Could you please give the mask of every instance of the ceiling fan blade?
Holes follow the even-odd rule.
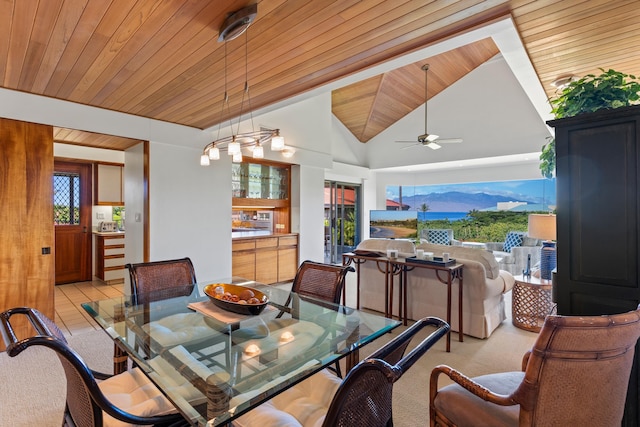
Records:
[[[413,145],[405,146],[400,149],[406,149],[422,145],[421,143],[414,143]]]
[[[434,150],[436,150],[442,148],[440,145],[434,142],[429,142],[431,143],[425,144],[425,145],[430,148]]]
[[[415,140],[410,140],[412,141],[406,140],[397,140],[394,142],[399,143],[411,143],[415,144],[418,142]]]
[[[444,139],[438,139],[438,143],[462,143],[463,141],[463,139],[459,138],[446,138]]]

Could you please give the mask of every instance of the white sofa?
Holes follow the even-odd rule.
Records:
[[[513,288],[515,278],[508,272],[500,270],[494,256],[488,251],[481,249],[420,243],[417,247],[438,256],[447,251],[452,258],[463,264],[463,311],[464,333],[481,339],[489,337],[506,317],[503,294]],[[408,317],[415,320],[427,316],[435,316],[446,320],[447,286],[438,280],[433,269],[417,268],[408,273],[407,287]],[[360,265],[360,307],[384,312],[385,294],[385,278],[375,262],[366,262]],[[386,249],[397,249],[401,256],[413,256],[416,247],[412,242],[387,239],[368,239],[358,244],[357,251],[374,251],[386,256]],[[454,281],[452,296],[451,326],[454,331],[458,331],[458,302],[457,281]],[[393,303],[393,313],[397,315],[399,294],[397,284],[394,288]]]

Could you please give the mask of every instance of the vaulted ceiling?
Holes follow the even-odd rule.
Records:
[[[550,83],[562,75],[597,73],[601,67],[640,75],[640,55],[636,54],[640,42],[639,9],[635,0],[483,0],[435,1],[333,0],[258,0],[258,16],[246,34],[225,44],[217,42],[219,30],[227,14],[257,1],[253,0],[194,1],[118,0],[4,0],[0,2],[0,87],[11,89],[203,129],[240,114],[244,84],[247,79],[252,110],[268,106],[418,50],[510,14],[542,86],[550,98],[555,93]],[[419,66],[430,63],[429,97],[434,96],[498,52],[490,39],[472,44],[333,91],[333,112],[359,140],[365,142],[424,102],[424,75]],[[74,134],[68,130],[57,129],[58,139],[91,146],[96,135]],[[105,140],[94,142],[104,148],[123,148],[138,141],[115,141],[112,147]],[[229,110],[221,111],[225,87],[229,97]]]

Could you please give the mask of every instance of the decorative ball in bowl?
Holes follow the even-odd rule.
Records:
[[[268,302],[268,297],[260,291],[249,287],[223,283],[215,283],[204,286],[204,292],[216,306],[229,311],[240,314],[255,315],[260,314],[264,309]]]

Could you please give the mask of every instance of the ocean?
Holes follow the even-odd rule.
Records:
[[[418,212],[418,219],[421,220],[428,220],[426,221],[433,220],[447,220],[454,221],[463,219],[467,216],[467,212],[435,212],[427,211],[426,213]]]

